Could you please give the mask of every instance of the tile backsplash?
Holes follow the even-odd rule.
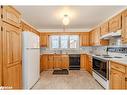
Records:
[[[77,54],[84,53],[88,53],[93,50],[92,49],[91,47],[81,47],[78,49],[55,49],[55,50],[47,48],[41,48],[41,54],[47,53],[51,53],[49,54],[53,53],[57,53],[60,54],[58,53],[67,54]]]
[[[65,54],[76,54],[89,53],[97,54],[102,55],[107,54],[111,51],[107,52],[107,48],[111,48],[109,47],[114,48],[120,48],[127,47],[127,45],[123,45],[125,46],[100,46],[86,47],[81,47],[78,49],[57,49],[53,50],[52,48],[52,50],[48,48],[41,48],[41,54],[46,54],[57,53],[60,54],[58,53],[62,54],[60,53]]]

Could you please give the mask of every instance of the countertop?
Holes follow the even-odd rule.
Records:
[[[122,56],[122,58],[105,58],[102,56],[95,56],[97,55],[90,53],[86,53],[89,55],[100,58],[106,60],[115,62],[120,64],[125,65],[127,66],[127,56]]]
[[[91,56],[100,58],[105,60],[112,61],[113,61],[120,64],[125,65],[127,66],[127,56],[122,56],[122,58],[105,58],[102,56],[98,56],[92,53],[88,53],[82,52],[84,53],[80,53],[80,54],[86,54]],[[68,54],[64,53],[62,55],[66,55],[73,54],[79,54],[79,53],[69,53],[70,54],[66,53]],[[53,54],[55,53],[42,53],[45,54],[49,54],[47,55]],[[60,53],[55,55],[61,55]],[[41,53],[41,55],[42,55],[42,54]]]

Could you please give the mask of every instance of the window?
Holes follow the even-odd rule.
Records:
[[[52,36],[51,37],[51,47],[54,48],[59,48],[59,36],[54,36],[56,35]]]
[[[78,46],[79,39],[77,35],[72,35],[74,36],[70,36],[70,48],[77,48]]]
[[[74,48],[73,49],[79,48],[79,36],[77,35],[52,35],[54,36],[50,36],[50,46],[52,49],[56,49],[56,48],[61,49],[65,49],[72,48],[70,49]]]
[[[68,36],[66,35],[62,36],[60,36],[60,48],[68,48]]]

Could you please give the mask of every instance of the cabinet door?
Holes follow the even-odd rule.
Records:
[[[2,10],[3,16],[3,20],[7,22],[8,23],[13,24],[15,26],[20,27],[21,17],[21,15],[14,7],[10,6],[3,6]]]
[[[111,71],[110,78],[110,89],[125,89],[125,73],[123,73],[114,69],[111,68],[111,69],[110,73]]]
[[[85,56],[86,55],[82,54],[80,56],[80,67],[81,69],[85,69]]]
[[[53,69],[54,63],[54,55],[48,55],[48,69]]]
[[[122,41],[124,44],[127,43],[127,10],[123,12],[122,17]]]
[[[62,55],[62,64],[61,62],[62,66],[62,69],[68,69],[69,67],[69,56],[67,55]]]
[[[21,88],[22,79],[21,75],[22,77],[22,70],[21,66],[22,68],[21,61],[21,33],[20,29],[5,23],[3,23],[3,30],[4,28],[3,35],[3,44],[4,42],[3,47],[3,81],[4,86],[10,86],[14,89],[18,89]]]
[[[102,36],[108,33],[108,22],[107,22],[101,25],[101,34],[100,35]]]
[[[2,86],[2,33],[1,28],[0,31],[0,86]],[[2,27],[2,22],[0,18],[0,28]]]
[[[43,71],[48,69],[48,55],[41,55],[40,70]]]
[[[93,36],[93,32],[95,31],[90,31],[89,35],[90,33],[90,46],[93,46],[93,38],[94,40]]]
[[[89,37],[89,33],[85,33],[81,35],[80,36],[80,46],[89,46],[89,42],[90,38]]]
[[[54,68],[61,68],[62,66],[61,67],[62,63],[61,65],[62,62],[61,55],[54,55]]]
[[[100,45],[100,27],[96,28],[94,31],[94,36],[93,34],[94,38],[93,40],[94,42],[95,47],[96,45]]]
[[[92,73],[92,57],[88,55],[87,54],[88,66],[88,71],[91,75]]]
[[[122,21],[121,14],[120,14],[114,17],[110,20],[109,21],[109,32],[117,32],[115,31],[121,29],[122,24],[120,23],[122,23],[121,19]]]
[[[48,35],[41,35],[40,38],[40,43],[41,47],[48,47]]]

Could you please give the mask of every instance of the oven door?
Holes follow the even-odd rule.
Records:
[[[93,71],[99,75],[101,77],[106,80],[108,80],[108,62],[109,61],[105,60],[95,57],[93,57]]]

